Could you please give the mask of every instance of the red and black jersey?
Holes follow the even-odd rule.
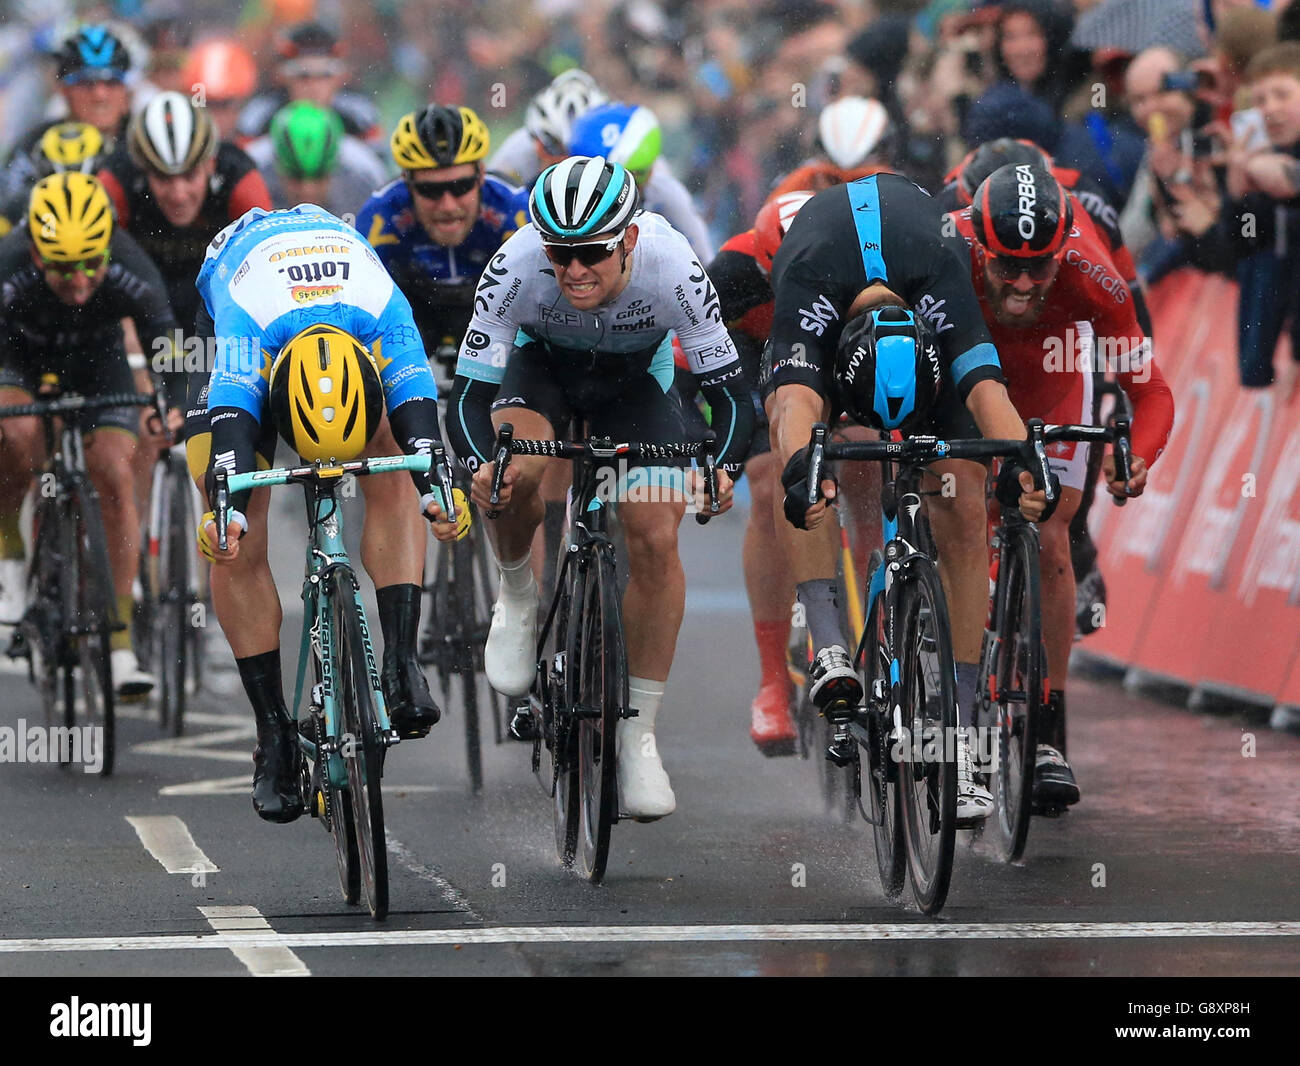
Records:
[[[1030,325],[1006,325],[995,320],[985,283],[985,253],[974,234],[969,208],[950,215],[968,246],[971,275],[983,315],[997,349],[1010,397],[1021,417],[1044,417],[1070,392],[1081,369],[1078,363],[1081,321],[1091,324],[1098,353],[1107,357],[1107,364],[1119,367],[1117,377],[1134,402],[1133,451],[1151,465],[1164,448],[1173,424],[1173,395],[1151,357],[1145,335],[1136,316],[1133,296],[1091,219],[1079,214],[1061,252],[1061,263],[1039,320]]]
[[[219,147],[207,197],[194,224],[179,228],[168,222],[152,195],[145,173],[133,163],[123,148],[114,152],[98,175],[114,203],[120,227],[128,231],[162,271],[172,308],[183,329],[191,331],[200,302],[195,282],[208,245],[220,230],[252,208],[273,209],[267,184],[246,153],[231,143],[223,142]]]

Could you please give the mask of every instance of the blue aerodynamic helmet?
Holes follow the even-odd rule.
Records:
[[[911,434],[924,421],[940,391],[940,363],[936,337],[926,320],[913,312],[893,305],[861,313],[845,325],[836,351],[835,376],[841,408],[860,425]]]

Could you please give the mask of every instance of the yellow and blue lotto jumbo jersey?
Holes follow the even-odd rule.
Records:
[[[270,368],[277,353],[293,336],[314,325],[327,324],[350,333],[372,350],[379,368],[388,410],[414,398],[436,398],[437,390],[409,304],[390,278],[372,247],[354,228],[316,205],[304,204],[289,210],[269,212],[255,207],[220,232],[209,245],[196,285],[213,322],[216,341],[215,363],[209,391],[209,409],[235,406],[261,420],[269,389]]]

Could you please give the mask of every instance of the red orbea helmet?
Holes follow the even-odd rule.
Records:
[[[755,259],[763,272],[770,275],[773,259],[796,214],[813,195],[810,191],[800,190],[779,195],[769,200],[758,213],[754,223]]]
[[[1002,167],[990,175],[975,191],[970,210],[975,236],[988,254],[998,257],[1039,258],[1054,256],[1061,250],[1072,229],[1073,213],[1068,194],[1047,169],[1037,164],[1019,163]]]

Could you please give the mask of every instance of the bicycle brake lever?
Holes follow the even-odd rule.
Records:
[[[1033,463],[1031,471],[1035,489],[1044,491],[1047,502],[1051,503],[1055,497],[1051,482],[1050,469],[1047,458],[1044,434],[1044,423],[1039,419],[1031,419],[1026,423],[1028,431],[1027,444]]]
[[[709,502],[709,513],[696,513],[697,524],[706,525],[711,518],[719,513],[719,502],[717,498],[717,468],[715,452],[717,438],[710,431],[700,443],[700,461],[704,472],[705,489]]]
[[[228,471],[219,468],[214,475],[216,495],[214,511],[214,519],[217,529],[217,547],[223,553],[229,549],[227,532],[229,504]]]
[[[820,485],[825,462],[824,455],[828,431],[826,424],[820,422],[813,425],[808,449],[807,493],[806,504],[810,508],[816,505],[821,498]]]
[[[511,423],[503,423],[499,428],[494,453],[494,467],[491,493],[489,499],[490,508],[486,511],[486,518],[493,519],[499,517],[500,512],[496,505],[500,503],[500,494],[506,469],[510,461],[513,427]]]
[[[1125,492],[1127,492],[1132,473],[1131,459],[1130,423],[1127,417],[1113,420],[1115,435],[1114,451],[1116,463],[1117,478],[1124,482]],[[1115,506],[1125,506],[1128,501],[1128,496],[1121,497],[1112,495]]]

